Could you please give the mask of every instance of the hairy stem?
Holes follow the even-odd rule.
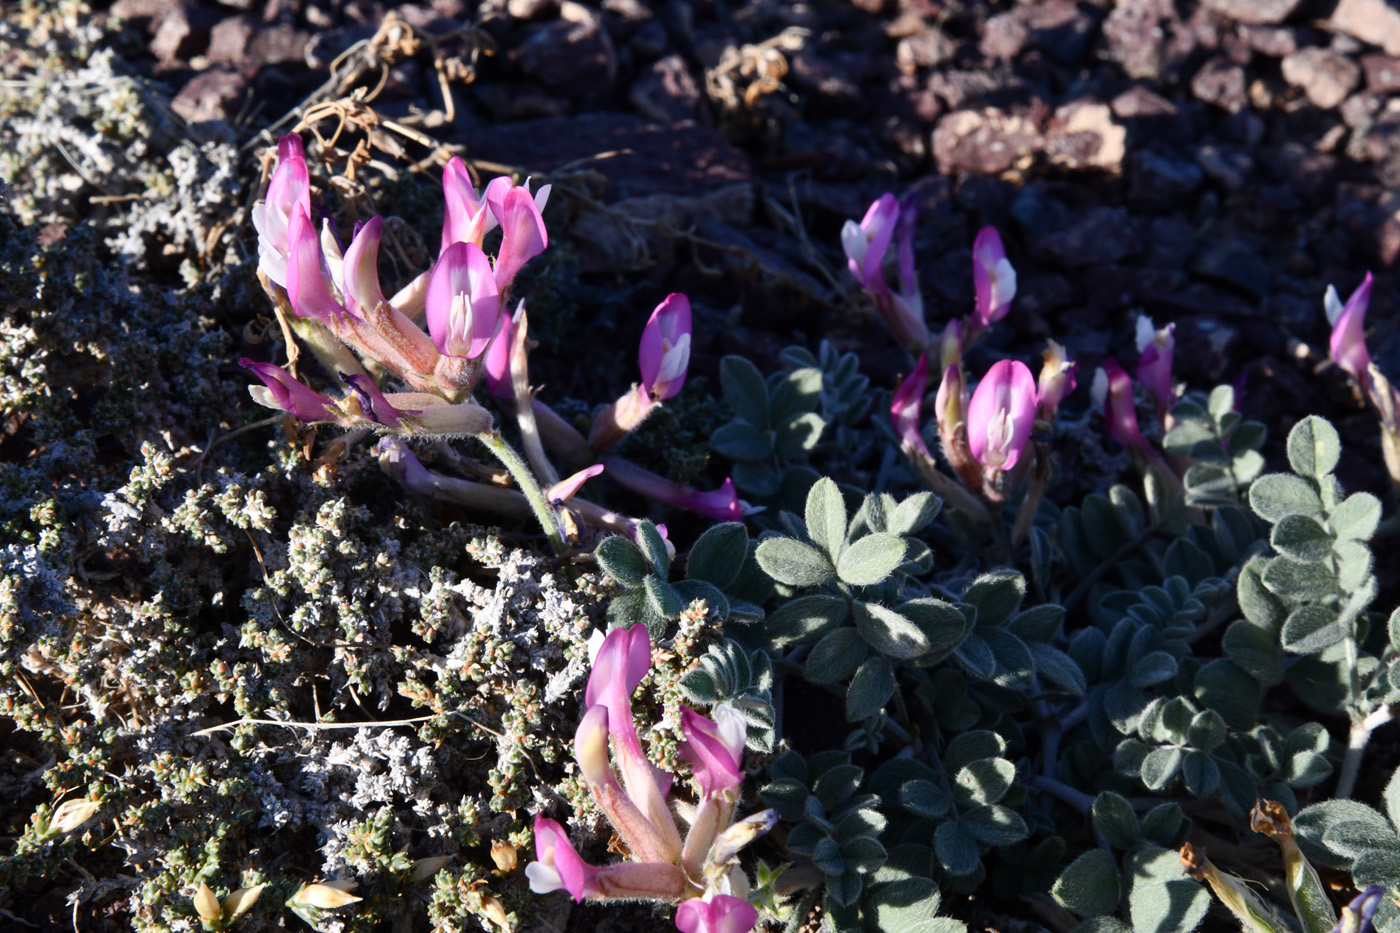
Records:
[[[1363,719],[1353,723],[1349,731],[1347,748],[1345,753],[1334,796],[1338,798],[1349,798],[1354,790],[1367,744],[1373,731],[1396,717],[1400,709],[1393,705],[1385,705],[1373,711]]]
[[[527,465],[510,445],[496,431],[485,431],[475,436],[496,456],[509,472],[528,501],[531,508],[557,554],[565,553],[566,546],[554,511]]]

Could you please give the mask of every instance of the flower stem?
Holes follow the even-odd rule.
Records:
[[[488,430],[475,435],[500,461],[511,475],[529,503],[531,508],[557,554],[563,554],[566,548],[555,513],[527,465],[498,432]]]
[[[1349,730],[1347,746],[1334,795],[1337,798],[1349,798],[1353,792],[1367,744],[1373,731],[1396,717],[1400,710],[1396,706],[1385,705],[1374,710],[1362,720],[1353,722]]]

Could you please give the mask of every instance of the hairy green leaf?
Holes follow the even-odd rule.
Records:
[[[776,646],[785,646],[813,641],[823,636],[842,623],[848,613],[848,605],[842,597],[814,594],[793,599],[784,603],[767,618],[766,627],[768,636]]]
[[[847,514],[843,498],[835,482],[829,478],[824,477],[816,482],[808,492],[805,505],[805,522],[809,536],[835,565],[844,547],[847,530]]]
[[[1287,474],[1269,474],[1258,479],[1250,487],[1250,505],[1259,516],[1272,523],[1278,521],[1287,515],[1298,514],[1321,518],[1323,512],[1322,503],[1314,484],[1300,477]]]
[[[626,587],[636,587],[641,585],[650,568],[641,550],[626,537],[618,535],[612,535],[603,539],[595,550],[595,558],[605,574]]]
[[[968,876],[980,866],[980,857],[976,840],[960,821],[948,821],[939,825],[934,834],[934,848],[935,854],[944,870],[951,876]]]
[[[839,628],[824,636],[813,648],[804,665],[804,678],[815,683],[834,683],[843,681],[850,677],[869,655],[869,650],[858,632],[850,628]]]
[[[756,366],[746,358],[735,355],[729,355],[722,358],[720,365],[720,376],[722,391],[725,399],[738,416],[761,430],[769,428],[769,396],[763,376]]]
[[[841,553],[836,565],[837,574],[843,582],[853,586],[872,586],[884,581],[903,561],[906,550],[905,540],[897,536],[885,533],[876,533],[861,538],[853,543]]]
[[[720,426],[712,433],[709,439],[710,446],[722,456],[735,461],[762,461],[769,457],[773,450],[772,438],[764,431],[745,421],[736,419]]]
[[[1370,493],[1360,492],[1349,496],[1333,510],[1330,519],[1331,526],[1337,538],[1367,541],[1374,535],[1381,519],[1382,509],[1380,500]]]
[[[688,578],[708,582],[721,589],[727,587],[738,577],[747,556],[748,532],[742,523],[726,522],[712,526],[697,539],[688,556],[686,573]]]
[[[1010,570],[1001,570],[982,575],[970,585],[962,599],[978,608],[978,626],[998,626],[1008,619],[1019,607],[1025,595],[1026,587],[1025,579],[1020,573]]]
[[[858,722],[878,714],[892,697],[896,687],[894,674],[888,662],[881,657],[873,657],[866,660],[856,671],[847,690],[846,703],[846,717],[849,722]]]
[[[1297,654],[1314,654],[1341,642],[1347,635],[1335,611],[1317,604],[1305,604],[1294,610],[1288,617],[1282,629],[1282,646],[1286,651]]]
[[[1309,516],[1293,514],[1284,516],[1276,523],[1271,535],[1271,543],[1278,552],[1303,561],[1315,561],[1324,558],[1332,550],[1333,538],[1318,520]]]
[[[826,556],[811,546],[791,538],[776,537],[761,541],[756,552],[759,565],[770,576],[779,582],[793,586],[818,586],[830,579],[834,573],[834,567]]]
[[[790,419],[780,425],[773,440],[773,446],[777,455],[787,461],[801,460],[817,447],[827,423],[819,414],[809,412]]]
[[[981,805],[963,812],[961,823],[978,842],[993,846],[1003,846],[1012,845],[1023,840],[1029,836],[1029,830],[1023,818],[1016,812],[1006,807],[998,805]]]
[[[1112,855],[1103,849],[1093,849],[1082,854],[1059,876],[1051,890],[1052,896],[1063,906],[1082,917],[1089,917],[1111,914],[1117,910],[1120,892],[1117,868]]]
[[[999,802],[1011,788],[1016,776],[1016,768],[1011,762],[1001,758],[985,758],[971,762],[957,773],[953,787],[959,801],[964,804],[976,803],[991,804]]]
[[[856,626],[861,636],[872,648],[890,657],[900,659],[910,659],[926,653],[930,647],[918,626],[897,612],[877,603],[855,602],[853,607]]]
[[[1149,847],[1145,847],[1127,858],[1123,873],[1128,882],[1128,912],[1134,930],[1155,933],[1191,933],[1203,919],[1211,903],[1211,897],[1205,888],[1186,877],[1176,852]]]
[[[1287,450],[1290,463],[1294,472],[1302,476],[1320,478],[1334,471],[1340,456],[1341,444],[1336,429],[1326,420],[1317,416],[1308,416],[1297,423],[1290,432],[1287,442]]]
[[[1095,828],[1111,844],[1121,849],[1130,850],[1136,847],[1141,841],[1138,820],[1130,802],[1125,797],[1110,791],[1103,791],[1098,794],[1093,803],[1091,814]]]

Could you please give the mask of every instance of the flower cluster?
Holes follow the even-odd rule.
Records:
[[[565,890],[576,900],[637,899],[680,903],[675,922],[684,933],[744,933],[755,926],[759,914],[746,898],[751,885],[735,859],[740,849],[772,827],[777,815],[772,810],[735,822],[734,813],[743,776],[742,761],[747,726],[743,715],[729,706],[718,706],[713,720],[683,707],[681,755],[691,764],[700,795],[683,840],[666,800],[674,777],[653,765],[642,750],[629,699],[646,675],[651,663],[651,643],[645,626],[614,629],[601,644],[585,693],[586,711],[575,738],[576,759],[592,795],[631,854],[629,861],[598,867],[584,861],[570,842],[564,826],[543,816],[535,817],[536,860],[525,868],[535,893]]]
[[[920,352],[930,347],[931,337],[918,284],[914,253],[914,235],[918,212],[918,196],[912,192],[899,199],[887,192],[871,204],[861,221],[847,220],[840,236],[851,274],[867,293],[878,313],[904,347]],[[972,253],[976,303],[964,320],[965,338],[970,342],[1006,316],[1017,289],[1016,271],[1007,257],[1001,237],[993,227],[983,227],[975,237]],[[895,248],[899,288],[893,291],[885,279],[884,263],[892,244]]]

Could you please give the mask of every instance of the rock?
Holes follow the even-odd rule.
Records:
[[[1096,267],[1086,280],[1090,304],[1101,310],[1117,310],[1138,306],[1158,295],[1168,294],[1182,289],[1188,283],[1188,276],[1180,269],[1146,268],[1109,263]]]
[[[153,33],[169,11],[177,4],[178,0],[115,0],[109,11],[111,17],[119,19],[132,28],[149,33]]]
[[[1260,54],[1275,58],[1282,58],[1295,52],[1299,46],[1297,31],[1293,28],[1273,26],[1247,26],[1240,26],[1239,33],[1249,47]]]
[[[1116,262],[1140,252],[1144,246],[1136,232],[1134,222],[1125,208],[1099,206],[1082,213],[1072,226],[1041,237],[1034,246],[1035,251],[1065,265],[1084,266]]]
[[[1020,188],[1010,206],[1010,214],[1016,223],[1023,238],[1029,242],[1034,242],[1072,224],[1075,216],[1064,203],[1045,192],[1042,184],[1032,182]]]
[[[1116,173],[1121,171],[1125,153],[1126,129],[1113,121],[1110,106],[1100,102],[1084,100],[1071,103],[1057,109],[1046,128],[1044,148],[1053,163],[1071,169],[1101,169]]]
[[[1145,261],[1147,265],[1160,268],[1182,269],[1197,251],[1197,239],[1195,226],[1175,215],[1153,219],[1148,238],[1148,251]]]
[[[1257,301],[1266,297],[1271,291],[1271,271],[1267,262],[1260,258],[1260,250],[1235,242],[1211,245],[1198,254],[1190,267],[1190,271],[1195,275],[1234,287]]]
[[[1328,200],[1332,195],[1338,176],[1338,157],[1317,151],[1314,147],[1297,142],[1288,142],[1283,145],[1267,163],[1281,169],[1283,183],[1304,198],[1319,203]]]
[[[1245,77],[1244,69],[1221,55],[1210,59],[1198,70],[1191,83],[1192,92],[1197,99],[1220,107],[1234,114],[1246,106]]]
[[[1348,127],[1364,130],[1370,126],[1375,116],[1381,109],[1384,100],[1380,95],[1367,91],[1362,91],[1348,97],[1339,108],[1340,115]]]
[[[1345,56],[1323,48],[1311,47],[1294,52],[1282,61],[1282,75],[1289,84],[1302,89],[1312,103],[1322,109],[1330,109],[1341,103],[1360,79],[1360,67]]]
[[[958,46],[939,28],[933,27],[900,39],[896,47],[895,62],[900,71],[906,74],[912,74],[921,68],[932,68],[937,67],[951,60]]]
[[[949,69],[933,72],[928,81],[928,88],[945,101],[950,110],[956,110],[975,107],[1006,106],[1023,100],[1029,96],[1027,84],[1014,72],[1004,65],[997,67],[977,70],[965,69]]]
[[[1300,4],[1301,0],[1205,0],[1205,6],[1218,13],[1238,22],[1248,24],[1275,24],[1283,22],[1293,13]]]
[[[1381,47],[1388,55],[1400,56],[1400,0],[1340,0],[1332,14],[1329,24],[1332,29],[1368,43]]]
[[[1076,65],[1083,57],[1097,24],[1097,18],[1088,14],[1083,6],[1069,0],[1043,0],[1037,4],[1018,7],[1029,31],[1032,42],[1054,60],[1065,65]]]
[[[1214,145],[1206,144],[1198,148],[1196,155],[1198,164],[1206,174],[1231,192],[1240,191],[1253,168],[1253,160],[1243,152],[1222,149]]]
[[[171,8],[162,20],[149,46],[151,53],[164,64],[177,60],[187,60],[207,48],[216,15],[207,9],[190,2],[181,2]]]
[[[792,87],[807,98],[806,112],[809,116],[858,117],[867,111],[866,95],[843,63],[819,53],[809,46],[790,56],[788,78]]]
[[[1076,297],[1075,288],[1067,278],[1057,273],[1031,275],[1019,280],[1016,297],[1016,305],[1017,313],[1024,313],[1043,317],[1072,304]]]
[[[310,38],[309,33],[298,29],[287,23],[280,23],[257,30],[248,43],[247,54],[255,67],[284,63],[302,65],[306,63],[306,51]]]
[[[1390,266],[1400,259],[1400,191],[1388,191],[1377,185],[1363,185],[1344,182],[1336,187],[1336,215],[1338,222],[1355,236],[1357,244],[1371,252],[1384,266]]]
[[[629,40],[629,44],[634,54],[638,59],[647,60],[658,58],[666,52],[669,47],[669,36],[663,24],[657,20],[652,19],[639,26]]]
[[[1119,63],[1128,77],[1155,80],[1161,76],[1165,54],[1166,22],[1178,22],[1171,0],[1123,0],[1116,4],[1103,23],[1102,32],[1106,57]]]
[[[225,67],[214,67],[195,75],[176,95],[171,102],[171,109],[190,123],[199,123],[218,120],[226,121],[239,110],[248,91],[248,81],[236,70]]]
[[[985,174],[1000,174],[1013,166],[1017,161],[1041,148],[1044,140],[1034,122],[1024,116],[1005,113],[993,107],[981,111],[959,110],[942,117],[934,128],[932,139],[934,156],[942,172],[973,172]]]
[[[1374,121],[1365,136],[1364,149],[1366,156],[1374,162],[1377,177],[1383,185],[1393,190],[1400,189],[1400,110],[1390,109]]]
[[[1378,54],[1361,56],[1360,62],[1366,78],[1367,88],[1378,94],[1394,94],[1400,92],[1400,57]]]
[[[507,0],[506,11],[510,16],[523,20],[529,20],[545,16],[555,12],[558,7],[558,0]]]
[[[472,86],[472,92],[477,100],[495,120],[504,122],[527,121],[561,116],[570,112],[570,102],[562,96],[531,82],[510,81],[506,82],[479,82]]]
[[[1009,61],[1018,57],[1024,48],[1030,36],[1029,30],[1024,23],[1018,9],[991,17],[986,21],[978,50],[985,56]]]
[[[702,94],[683,57],[678,54],[671,54],[655,62],[632,86],[629,99],[638,112],[651,121],[664,124],[700,118]]]
[[[241,14],[227,17],[214,26],[211,30],[207,56],[211,61],[221,63],[238,63],[245,57],[249,41],[253,31],[251,19]]]
[[[602,96],[611,91],[616,69],[610,41],[598,13],[578,3],[566,1],[561,7],[561,18],[549,23],[532,34],[513,51],[512,57],[525,73],[547,87],[573,99]]]
[[[1190,193],[1200,186],[1204,179],[1203,171],[1192,161],[1144,148],[1134,153],[1131,163],[1129,197],[1135,201],[1164,204]]]

